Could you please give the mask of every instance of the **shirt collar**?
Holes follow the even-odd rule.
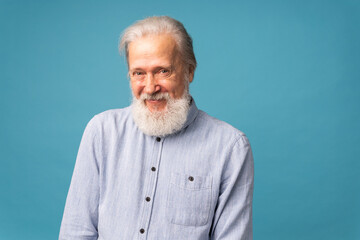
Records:
[[[197,107],[193,98],[191,96],[190,105],[190,106],[186,122],[185,123],[182,128],[177,132],[179,132],[181,131],[192,123],[195,119],[198,114],[199,111]]]

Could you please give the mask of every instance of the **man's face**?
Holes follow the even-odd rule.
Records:
[[[193,78],[193,74],[190,69],[185,69],[179,52],[178,52],[176,43],[172,36],[168,34],[162,34],[158,35],[151,35],[143,37],[134,41],[129,44],[128,49],[129,52],[128,57],[129,73],[131,80],[131,87],[134,95],[138,100],[143,93],[151,95],[158,93],[168,93],[170,98],[177,99],[181,98],[186,90],[185,74],[189,74],[189,82],[191,82]],[[158,111],[163,111],[167,105],[167,100],[163,99],[153,100],[146,99],[144,103],[151,112]]]

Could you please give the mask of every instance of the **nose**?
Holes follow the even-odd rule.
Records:
[[[144,92],[148,94],[152,94],[160,91],[160,86],[158,85],[156,80],[152,74],[147,74],[145,82]]]

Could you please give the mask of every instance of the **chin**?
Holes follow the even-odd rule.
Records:
[[[147,108],[150,112],[160,112],[165,111],[167,107],[167,103],[168,101],[166,100],[162,100],[161,103],[150,103],[146,101],[145,100],[145,104]]]
[[[164,106],[151,108],[143,101],[134,97],[132,105],[132,112],[134,121],[141,131],[146,134],[152,136],[165,136],[171,134],[180,130],[186,121],[189,108],[189,104],[191,97],[188,93],[183,95],[180,99],[174,99],[170,98],[168,94],[164,93],[154,96],[167,102]]]
[[[166,111],[166,104],[165,106],[159,107],[147,107],[147,109],[151,112],[162,112]]]

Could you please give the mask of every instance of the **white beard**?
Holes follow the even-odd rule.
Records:
[[[132,114],[135,122],[139,129],[144,133],[151,136],[158,136],[162,137],[176,132],[180,130],[186,122],[188,113],[190,107],[190,103],[191,97],[186,88],[182,97],[178,99],[172,99],[168,93],[157,93],[153,95],[146,94],[142,94],[139,99],[133,96],[132,107]],[[151,112],[148,108],[145,103],[145,99],[165,99],[167,103],[165,109],[161,111],[157,111]]]

